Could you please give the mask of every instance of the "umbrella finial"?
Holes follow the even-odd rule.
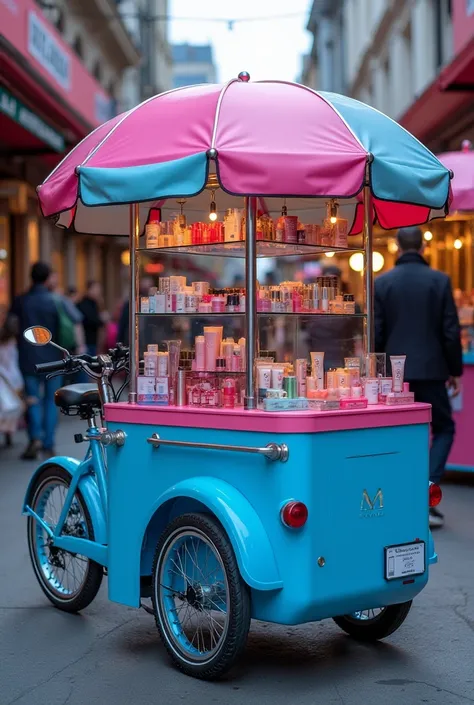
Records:
[[[243,71],[239,73],[238,78],[239,81],[244,82],[246,83],[250,81],[250,75],[248,72],[244,71]]]
[[[466,139],[462,141],[461,147],[461,151],[465,153],[468,152],[470,152],[472,148],[472,144],[470,140]]]

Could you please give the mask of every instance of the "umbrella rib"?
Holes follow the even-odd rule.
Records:
[[[214,122],[211,141],[211,149],[215,149],[215,144],[217,133],[218,121],[220,114],[221,104],[225,94],[230,85],[236,82],[240,82],[234,78],[227,82],[223,87],[220,92],[216,106],[216,109],[214,118]]]
[[[97,152],[114,132],[121,126],[124,121],[140,108],[157,99],[178,91],[188,88],[188,86],[181,87],[178,87],[151,97],[142,102],[124,114],[122,118],[115,124],[98,144],[94,147],[81,164],[76,167],[78,169],[86,164]]]

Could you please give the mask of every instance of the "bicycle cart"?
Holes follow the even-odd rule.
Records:
[[[439,501],[439,488],[428,484],[429,406],[413,403],[398,376],[379,403],[369,404],[375,381],[381,394],[380,379],[366,366],[377,362],[374,352],[372,224],[375,219],[386,228],[423,222],[448,209],[450,173],[414,138],[388,118],[357,101],[283,82],[250,83],[246,73],[223,86],[206,85],[169,91],[99,127],[74,149],[38,189],[44,216],[55,217],[59,226],[102,235],[130,235],[130,350],[121,346],[98,358],[64,356],[60,362],[40,366],[38,371],[59,374],[85,369],[97,383],[62,388],[55,397],[62,412],[79,414],[88,424],[87,432],[75,440],[89,445],[83,461],[58,456],[42,464],[32,477],[24,502],[32,564],[43,591],[56,606],[68,611],[83,609],[94,599],[106,571],[108,595],[112,601],[152,611],[163,643],[176,665],[189,675],[215,679],[231,667],[244,648],[251,619],[291,625],[331,618],[347,633],[364,641],[385,638],[402,624],[414,598],[427,584],[429,568],[437,559],[428,526],[428,504]],[[257,259],[285,257],[291,262],[327,251],[359,249],[364,250],[365,307],[358,313],[332,280],[267,290],[257,286]],[[178,275],[165,278],[146,298],[138,295],[142,261],[165,261],[184,255],[184,270],[201,254],[245,259],[245,291],[210,290],[204,281],[189,287]],[[344,335],[346,363],[335,371],[319,352],[311,352],[312,372],[306,374],[313,340],[331,325]],[[114,373],[129,372],[128,401],[121,401],[112,381]],[[31,329],[24,334],[35,345],[50,341],[45,330]],[[173,338],[162,349],[160,336],[171,321]],[[361,383],[354,360],[357,356],[366,361]]]

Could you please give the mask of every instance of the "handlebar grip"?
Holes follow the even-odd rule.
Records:
[[[42,363],[35,365],[35,371],[37,374],[46,373],[53,373],[59,371],[65,370],[67,365],[67,360],[60,360],[58,361],[54,361],[50,362]]]

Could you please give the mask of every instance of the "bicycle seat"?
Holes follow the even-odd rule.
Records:
[[[62,387],[55,394],[55,403],[61,410],[66,411],[75,408],[77,409],[86,407],[91,408],[100,408],[101,404],[99,393],[97,385],[84,383],[85,384],[75,384]]]

